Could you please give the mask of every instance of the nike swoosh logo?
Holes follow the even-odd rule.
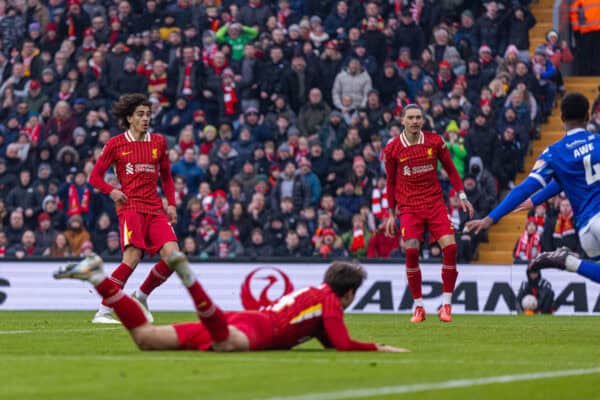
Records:
[[[134,152],[132,151],[128,151],[130,152],[122,152],[121,155],[124,156],[128,155]]]
[[[400,158],[400,160],[398,161],[403,162],[409,159],[409,157],[405,157],[407,158]]]

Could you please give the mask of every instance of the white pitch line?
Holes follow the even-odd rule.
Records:
[[[90,332],[105,331],[122,330],[122,327],[113,327],[111,328],[87,328],[65,329],[50,329],[28,330],[10,330],[0,331],[0,335],[30,334],[34,334],[41,333],[39,334],[52,333],[59,333],[82,332]]]
[[[508,375],[504,375],[470,379],[462,379],[418,384],[391,386],[372,388],[339,391],[335,392],[311,393],[305,395],[272,397],[261,400],[333,400],[367,398],[395,394],[399,394],[448,389],[468,387],[492,384],[498,384],[563,377],[593,374],[600,374],[600,367],[594,368],[565,370]]]

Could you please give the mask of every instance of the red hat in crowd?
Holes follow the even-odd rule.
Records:
[[[362,156],[355,156],[353,160],[353,165],[363,164],[361,165],[366,166],[365,160],[364,160]]]
[[[455,190],[457,189],[451,188],[449,192],[449,197],[453,197],[457,195],[459,193]]]
[[[447,68],[451,68],[451,64],[448,61],[444,60],[440,62],[439,65],[440,68],[444,67]]]
[[[205,216],[201,221],[202,225],[203,224],[215,225],[215,222],[213,218],[209,216]]]
[[[68,7],[70,7],[74,5],[80,6],[80,0],[69,0],[68,3]]]
[[[330,40],[326,42],[325,46],[326,50],[327,48],[332,49],[336,49],[337,47],[337,45],[335,41],[334,40]]]
[[[86,30],[85,28],[83,35],[84,37],[89,36],[94,36],[94,32],[91,28],[87,28]]]
[[[121,22],[119,18],[116,16],[114,16],[110,18],[110,24],[114,24],[112,23],[117,22],[120,23]]]
[[[57,31],[57,24],[53,22],[51,22],[47,24],[46,30],[49,31]]]
[[[204,110],[199,109],[199,110],[194,111],[193,116],[194,119],[200,117],[205,117],[206,114]]]
[[[321,236],[323,237],[330,236],[335,237],[336,235],[334,230],[330,228],[325,228],[327,229],[323,229],[322,233],[321,231]]]
[[[46,220],[49,221],[51,220],[51,218],[49,214],[45,212],[43,212],[38,215],[38,223],[42,223],[41,222]]]
[[[490,100],[484,99],[480,101],[480,107],[483,107],[485,105],[492,107],[490,106],[492,105]]]
[[[40,82],[36,80],[32,80],[30,83],[30,89],[35,90],[39,89],[40,87]]]
[[[213,196],[214,198],[221,197],[226,198],[227,196],[225,192],[222,190],[220,189],[213,192]]]

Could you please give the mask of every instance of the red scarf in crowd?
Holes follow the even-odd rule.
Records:
[[[235,114],[235,107],[238,102],[238,98],[233,84],[229,85],[222,84],[223,95],[225,110],[226,115],[230,116]]]
[[[73,40],[77,39],[76,38],[75,25],[74,18],[71,16],[70,15],[67,19],[67,25],[68,35],[68,39]]]
[[[520,253],[524,252],[528,261],[540,254],[541,248],[540,235],[536,232],[530,236],[526,230],[520,238],[516,249],[514,254],[516,258],[520,258]]]
[[[150,63],[146,63],[144,64],[140,64],[137,69],[137,73],[146,77],[147,78],[149,78],[152,73],[153,69],[152,68],[152,64]]]
[[[287,28],[287,24],[286,21],[288,17],[290,14],[290,9],[285,9],[287,10],[280,10],[277,15],[277,19],[282,28]]]
[[[181,154],[183,154],[188,148],[192,148],[196,145],[195,144],[193,141],[189,142],[180,141],[179,144],[180,149],[181,147]]]
[[[152,73],[148,77],[148,91],[154,94],[158,94],[158,98],[161,106],[166,107],[170,105],[168,97],[165,96],[164,93],[167,87],[167,75],[165,72],[162,76],[158,76]]]
[[[100,79],[101,74],[102,72],[102,68],[93,62],[93,60],[90,60],[89,64],[96,79],[96,80]]]
[[[558,215],[556,223],[554,229],[553,237],[559,239],[569,235],[575,234],[574,223],[573,225],[572,218],[573,214],[572,211],[569,215],[565,215],[561,214]]]
[[[351,244],[350,248],[350,252],[353,253],[365,247],[364,233],[364,229],[353,229],[353,235]]]
[[[5,257],[6,255],[6,248],[5,246],[1,246],[0,249],[0,257]]]
[[[384,187],[383,192],[378,188],[374,188],[372,192],[372,212],[375,217],[379,220],[387,218],[389,214],[389,205],[387,195],[387,187]]]
[[[119,31],[116,31],[112,30],[110,34],[109,39],[110,47],[112,47],[116,42],[119,36]]]
[[[209,47],[211,48],[203,48],[202,53],[202,60],[205,65],[209,65],[214,59],[215,54],[218,52],[218,47],[214,44]]]
[[[193,92],[192,87],[192,83],[191,78],[193,63],[189,63],[191,64],[187,64],[184,68],[184,72],[183,91],[185,93],[190,93],[185,96],[189,99],[193,98],[191,94]]]
[[[70,184],[68,195],[69,199],[69,208],[67,212],[67,216],[78,215],[89,212],[90,198],[90,193],[89,188],[85,188],[83,194],[80,204],[77,188],[75,184]]]
[[[21,133],[25,133],[33,144],[37,144],[40,138],[41,124],[38,123],[37,125],[33,127],[29,126],[24,127],[21,131]]]

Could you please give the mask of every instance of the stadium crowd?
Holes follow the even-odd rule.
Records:
[[[406,104],[418,103],[426,113],[426,128],[444,137],[478,218],[487,215],[501,195],[511,187],[542,121],[551,113],[556,96],[564,89],[558,67],[572,56],[553,30],[530,58],[528,32],[537,22],[528,9],[528,1],[428,0],[352,1],[276,0],[170,0],[14,0],[0,2],[0,256],[69,256],[94,251],[103,256],[120,256],[119,236],[113,202],[90,187],[87,178],[105,142],[121,132],[110,112],[112,102],[122,93],[147,93],[152,103],[152,130],[168,137],[180,221],[175,228],[187,255],[205,257],[335,256],[402,257],[399,237],[387,238],[381,225],[388,212],[381,152],[388,140],[402,132],[399,115]],[[450,189],[446,173],[440,168],[439,176],[448,199],[449,215],[457,233],[460,262],[469,262],[482,238],[461,232],[466,216],[458,206],[458,195]],[[422,247],[422,259],[441,260],[438,245]],[[118,186],[115,175],[107,174],[106,181]]]

